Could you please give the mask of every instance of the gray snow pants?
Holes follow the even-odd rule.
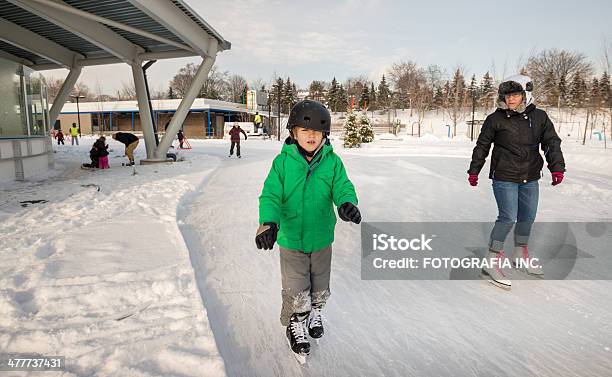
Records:
[[[280,318],[281,324],[288,327],[290,318],[293,313],[300,313],[309,312],[312,306],[322,308],[330,295],[329,283],[330,278],[332,247],[330,246],[308,254],[300,251],[287,249],[280,247],[280,262],[282,282],[282,304]]]

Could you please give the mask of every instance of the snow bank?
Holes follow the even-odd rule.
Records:
[[[195,282],[189,256],[176,222],[176,209],[181,197],[195,188],[218,163],[217,157],[191,155],[189,161],[168,165],[135,166],[136,176],[132,167],[121,167],[123,147],[112,141],[111,169],[91,171],[79,169],[80,162],[86,162],[93,139],[84,137],[80,147],[56,146],[57,168],[40,182],[14,183],[4,189],[8,194],[0,205],[3,220],[0,226],[0,314],[0,350],[7,352],[36,352],[47,355],[61,355],[67,358],[67,375],[125,376],[154,375],[173,376],[225,375],[225,367],[217,349],[204,307]],[[18,201],[43,198],[49,202],[20,207]]]

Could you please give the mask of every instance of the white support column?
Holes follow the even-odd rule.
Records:
[[[68,74],[54,101],[49,113],[49,117],[50,127],[54,127],[53,126],[56,120],[64,105],[68,99],[70,94],[80,75],[82,67],[73,65]]]
[[[141,64],[141,62],[137,62],[131,65],[139,109],[139,115],[142,131],[144,136],[147,159],[154,158],[154,154],[156,146],[150,107],[147,98],[144,74]]]
[[[204,83],[215,60],[213,54],[212,57],[206,57],[201,64],[197,71],[192,84],[182,100],[171,120],[167,130],[164,136],[157,147],[155,153],[155,157],[159,159],[164,158],[172,142],[182,125],[193,103]]]

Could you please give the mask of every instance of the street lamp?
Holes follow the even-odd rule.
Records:
[[[80,98],[85,98],[85,96],[79,95],[71,95],[70,97],[74,98],[76,100],[77,108],[77,116],[79,133],[79,137],[83,136],[81,134],[80,116],[79,101]]]

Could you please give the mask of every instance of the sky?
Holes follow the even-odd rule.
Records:
[[[553,1],[517,0],[505,2],[480,0],[470,1],[431,0],[421,1],[346,0],[340,1],[184,0],[232,45],[231,49],[218,54],[216,64],[219,70],[242,75],[250,82],[259,79],[269,83],[275,76],[289,77],[303,89],[313,80],[331,81],[334,76],[341,82],[352,76],[365,75],[376,82],[396,62],[411,60],[424,67],[436,63],[450,74],[460,65],[469,77],[473,73],[480,77],[489,70],[497,80],[515,73],[531,53],[544,49],[555,48],[581,52],[589,57],[597,71],[601,71],[604,41],[612,45],[612,0]],[[124,64],[85,68],[80,79],[92,89],[99,83],[104,93],[111,94],[132,80],[130,68]],[[183,58],[157,62],[148,72],[151,90],[165,90],[174,74],[188,62],[200,63],[201,58]],[[62,77],[68,74],[66,70],[46,71],[47,76]]]

